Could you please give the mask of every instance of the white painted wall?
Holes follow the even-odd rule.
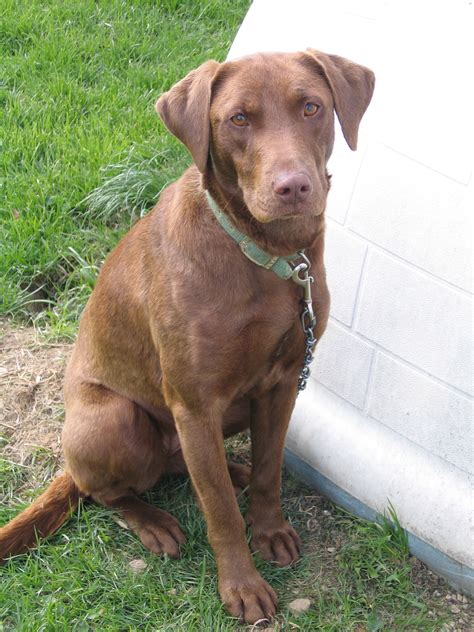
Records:
[[[326,259],[332,306],[329,328],[318,348],[309,392],[300,398],[288,437],[288,447],[342,488],[380,512],[391,499],[404,526],[457,561],[473,566],[472,487],[474,440],[472,405],[472,247],[474,114],[473,89],[474,64],[472,3],[468,0],[255,0],[228,55],[232,58],[260,50],[301,50],[308,46],[347,57],[373,68],[377,77],[375,96],[361,127],[358,153],[351,153],[338,129],[335,150],[328,166],[333,178],[327,213],[328,221]]]

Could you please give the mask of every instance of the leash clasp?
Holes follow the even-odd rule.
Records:
[[[298,254],[305,260],[294,267],[291,278],[298,285],[302,286],[304,291],[304,296],[303,300],[305,304],[305,308],[303,314],[303,328],[306,332],[307,327],[313,328],[316,322],[312,304],[312,298],[311,285],[314,281],[314,278],[308,274],[311,265],[309,260],[304,253],[301,250]]]
[[[311,263],[304,253],[304,251],[299,251],[298,255],[304,260],[293,268],[291,276],[292,281],[303,288],[304,292],[303,302],[304,306],[301,316],[301,323],[305,338],[305,354],[303,363],[298,380],[298,392],[304,390],[310,375],[310,365],[313,358],[314,349],[317,341],[314,335],[314,329],[316,325],[316,318],[313,310],[311,286],[314,281],[313,277],[309,275]]]

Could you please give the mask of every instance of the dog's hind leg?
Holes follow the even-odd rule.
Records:
[[[63,446],[68,469],[80,491],[102,505],[117,509],[125,521],[147,548],[156,553],[165,553],[172,557],[179,556],[179,546],[185,539],[178,523],[173,516],[140,500],[137,496],[154,486],[165,469],[168,451],[166,441],[156,421],[136,403],[99,385],[91,384],[82,384],[74,388],[72,397],[66,399],[66,421],[63,433]]]

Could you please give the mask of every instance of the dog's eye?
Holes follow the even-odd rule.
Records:
[[[309,102],[305,104],[304,109],[304,115],[307,116],[313,116],[318,112],[319,108],[320,107],[316,104],[311,102]]]
[[[247,116],[241,113],[240,113],[231,117],[231,119],[230,119],[234,125],[241,127],[249,125]]]

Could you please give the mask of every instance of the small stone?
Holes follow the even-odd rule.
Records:
[[[457,605],[451,605],[450,607],[450,611],[455,614],[459,614],[461,610],[460,609]]]
[[[327,551],[331,553],[334,553],[336,551],[335,547],[327,547]]]
[[[144,560],[140,559],[135,559],[131,561],[128,564],[133,573],[137,574],[142,572],[147,568],[147,564]]]
[[[311,605],[311,601],[306,598],[299,598],[292,601],[288,606],[291,612],[296,616],[297,616],[305,612],[309,609]]]
[[[442,593],[440,591],[436,590],[433,593],[433,597],[441,597]]]
[[[317,519],[315,518],[310,518],[307,522],[307,530],[310,531],[315,531],[319,529],[320,529],[320,525]]]

